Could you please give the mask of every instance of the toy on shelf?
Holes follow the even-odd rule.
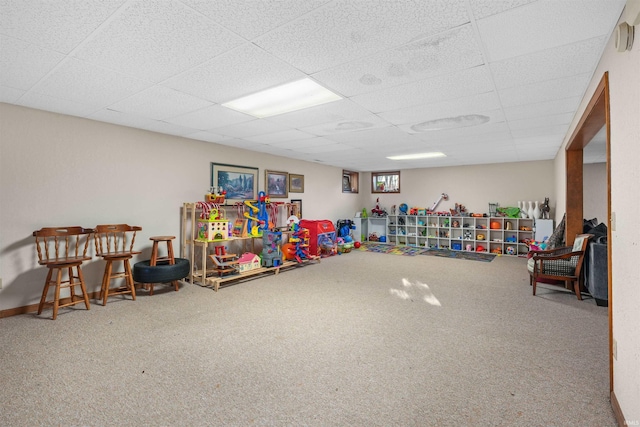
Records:
[[[219,277],[229,274],[235,274],[239,273],[239,265],[238,258],[236,254],[227,254],[225,246],[215,246],[215,254],[210,254],[209,257],[215,266],[214,270],[217,272]]]
[[[372,217],[385,217],[387,216],[387,212],[385,208],[380,208],[379,199],[380,198],[377,198],[375,207],[371,210]]]
[[[262,258],[261,264],[265,267],[277,267],[282,265],[282,261],[283,255],[281,250],[282,240],[282,232],[278,231],[267,231],[269,230],[263,232],[263,249],[261,254]]]
[[[520,208],[516,207],[506,207],[502,208],[497,206],[496,211],[496,215],[501,216],[505,216],[509,218],[519,218],[520,216]]]
[[[272,227],[269,222],[269,216],[266,207],[270,203],[270,199],[268,195],[266,195],[264,191],[259,192],[258,205],[258,215],[257,215],[259,222],[259,226],[260,230],[264,232],[264,231],[268,230]]]
[[[399,205],[399,209],[400,215],[407,215],[408,213],[408,205],[405,203],[403,203]]]
[[[547,197],[545,197],[544,202],[541,206],[540,210],[541,210],[542,219],[549,219],[550,217],[550,213],[549,198]]]
[[[221,188],[217,189],[215,187],[211,187],[210,191],[205,196],[205,201],[217,204],[223,204],[225,203],[226,191]]]
[[[245,252],[243,255],[238,258],[239,273],[243,273],[260,268],[261,266],[261,260],[259,256],[253,253],[249,252]]]
[[[229,238],[230,232],[229,221],[225,219],[218,209],[211,209],[209,212],[209,219],[202,219],[198,220],[198,240],[209,241],[217,241],[226,240]]]
[[[489,213],[490,217],[495,217],[497,213],[497,208],[498,210],[499,203],[489,203]]]
[[[448,196],[449,197],[446,193],[441,193],[441,194],[438,200],[434,202],[432,206],[430,207],[429,212],[434,212],[436,208],[442,200],[448,200]]]
[[[468,216],[467,210],[465,206],[461,204],[455,203],[455,208],[450,210],[452,216]]]
[[[247,220],[246,231],[247,229],[247,235],[253,237],[261,237],[264,230],[268,230],[269,227],[268,216],[266,209],[266,205],[270,199],[265,195],[264,191],[260,191],[258,201],[247,200],[243,204],[248,207],[251,212],[244,212],[244,216]],[[254,206],[256,202],[259,206]]]

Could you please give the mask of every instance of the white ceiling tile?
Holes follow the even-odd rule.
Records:
[[[504,123],[505,120],[502,109],[488,111],[479,111],[474,114],[445,117],[439,117],[435,119],[430,118],[423,122],[400,125],[399,128],[411,134],[432,134],[438,132],[460,135],[471,133],[475,134],[484,132],[491,128],[491,125]],[[450,128],[434,129],[430,129],[430,126],[441,126],[453,126]]]
[[[254,120],[226,126],[208,129],[212,132],[236,138],[243,138],[256,135],[278,132],[288,130],[288,128],[276,124],[262,119],[254,119]]]
[[[163,85],[210,100],[217,103],[223,103],[265,89],[292,81],[304,78],[306,75],[293,67],[274,57],[252,44],[247,43],[231,51],[218,56],[198,66],[165,81]]]
[[[449,117],[472,114],[482,111],[488,111],[500,108],[500,104],[497,92],[489,92],[470,96],[423,105],[418,105],[407,108],[379,113],[378,115],[391,123],[399,125],[410,123],[416,123],[439,118]]]
[[[488,138],[502,138],[506,135],[510,135],[508,125],[506,122],[502,122],[492,123],[490,122],[482,125],[426,132],[414,133],[413,136],[424,141],[448,141],[467,138],[474,138],[479,139],[483,137],[483,135],[489,135]]]
[[[109,108],[118,111],[130,113],[155,119],[161,120],[204,108],[213,105],[209,102],[162,86],[154,86],[111,105]]]
[[[353,132],[331,135],[328,136],[331,140],[355,146],[364,146],[385,145],[402,144],[406,142],[419,142],[417,139],[394,126],[389,126],[385,127],[369,129]]]
[[[496,86],[500,89],[582,74],[587,70],[593,70],[600,56],[602,47],[606,41],[606,37],[598,37],[592,39],[558,47],[493,63],[490,66]]]
[[[432,77],[449,72],[473,67],[483,64],[483,58],[471,25],[466,25],[439,34],[422,39],[357,60],[340,65],[313,75],[321,83],[343,95],[348,96],[375,91],[421,79]]]
[[[265,146],[264,144],[257,143],[237,138],[232,138],[234,139],[229,139],[221,141],[214,142],[221,145],[230,146],[236,148],[238,148],[250,150],[259,149]]]
[[[474,0],[469,3],[473,12],[473,16],[477,19],[483,18],[503,12],[538,0]]]
[[[554,147],[559,148],[559,144],[564,136],[561,132],[556,134],[545,134],[527,135],[519,136],[513,139],[513,142],[516,147]]]
[[[252,136],[245,137],[245,139],[256,142],[267,144],[282,142],[294,141],[308,139],[317,137],[315,135],[297,130],[298,129],[291,129],[289,130]]]
[[[349,147],[342,144],[337,144],[333,144],[325,145],[318,145],[303,147],[296,149],[290,149],[293,151],[305,153],[326,153],[341,152],[352,149],[352,147]]]
[[[5,86],[17,89],[27,90],[36,83],[43,77],[57,64],[64,59],[64,55],[20,40],[2,35],[0,35],[0,44],[1,48],[0,63],[0,83]]]
[[[282,26],[259,38],[254,42],[259,46],[307,73],[314,73],[333,66],[375,53],[380,50],[402,45],[418,38],[422,38],[469,22],[465,2],[459,0],[403,1],[370,0],[364,1],[337,0],[298,19]]]
[[[119,15],[75,53],[78,58],[148,80],[158,82],[198,65],[241,44],[244,40],[188,7],[177,1],[167,0],[166,1],[134,1],[128,4],[125,13]]]
[[[33,87],[32,91],[53,97],[78,102],[91,99],[92,104],[104,107],[132,94],[139,92],[151,86],[150,82],[133,78],[126,75],[72,58],[68,58],[53,70],[48,76]]]
[[[142,129],[147,129],[155,124],[156,120],[149,118],[107,109],[102,109],[95,112],[86,118],[94,120],[130,127]]]
[[[144,129],[159,133],[180,136],[185,136],[193,132],[193,129],[169,123],[159,120],[154,120],[145,125],[141,126],[142,129]]]
[[[523,130],[541,127],[546,127],[558,125],[569,125],[574,117],[574,112],[566,113],[555,115],[548,115],[518,120],[513,120],[509,122],[509,127],[513,130]]]
[[[302,131],[319,136],[325,136],[349,132],[355,132],[367,129],[380,128],[389,126],[389,123],[372,114],[371,115],[354,120],[340,121],[300,128]]]
[[[526,5],[476,21],[477,25],[491,62],[527,54],[595,37],[608,36],[619,17],[626,0],[583,0],[579,2],[572,0],[539,0]]]
[[[57,98],[34,92],[28,92],[19,98],[16,104],[32,108],[44,110],[62,114],[70,115],[80,117],[85,117],[100,109],[100,106],[96,105],[88,104],[84,102],[76,102],[65,99]]]
[[[0,15],[0,33],[62,53],[69,53],[92,33],[122,5],[125,0],[94,0],[72,1],[40,0],[4,0],[1,5],[2,11]]]
[[[578,96],[582,97],[589,81],[591,78],[591,72],[570,77],[561,78],[532,84],[504,89],[498,91],[502,104],[506,108],[521,105],[539,103]]]
[[[486,92],[491,92],[494,88],[486,66],[480,66],[458,72],[401,85],[371,93],[357,95],[351,98],[356,103],[371,111],[378,113],[386,111],[390,111],[417,105],[439,102]]]
[[[251,0],[216,1],[206,0],[183,0],[183,2],[219,24],[249,40],[265,33],[301,16],[329,2],[331,0],[263,0],[259,1]]]
[[[581,96],[570,97],[570,98],[557,99],[537,103],[513,106],[504,108],[505,117],[510,121],[541,116],[548,114],[558,114],[570,112],[575,112],[582,98]]]
[[[293,150],[303,147],[308,147],[313,146],[319,144],[332,144],[336,141],[326,140],[324,138],[316,137],[312,138],[306,138],[301,140],[297,140],[283,141],[275,143],[267,144],[273,147],[280,149],[284,149]]]
[[[200,132],[191,133],[184,136],[193,139],[210,142],[219,143],[233,139],[229,137],[222,135],[209,132],[205,131],[198,131]]]
[[[10,87],[0,85],[0,102],[13,103],[17,102],[21,96],[25,94],[24,90],[17,89]]]
[[[526,161],[547,160],[555,158],[559,148],[558,146],[550,146],[546,147],[517,147],[516,151],[521,162],[522,161]]]
[[[281,125],[290,127],[301,128],[332,122],[353,120],[368,117],[372,114],[367,110],[348,99],[343,99],[334,102],[326,103],[321,105],[300,110],[267,118],[268,120]]]
[[[251,151],[259,152],[272,155],[279,156],[287,157],[291,154],[291,150],[277,148],[269,145],[258,145],[251,147]]]
[[[178,116],[165,118],[165,121],[199,130],[205,130],[255,120],[255,118],[246,114],[241,113],[219,105],[212,105],[207,107]]]
[[[562,137],[558,137],[561,135],[564,136],[568,130],[569,126],[568,124],[564,125],[555,125],[551,126],[539,127],[528,129],[522,129],[512,130],[511,132],[514,138],[524,138],[540,136],[557,136],[556,138],[558,146],[562,141]]]

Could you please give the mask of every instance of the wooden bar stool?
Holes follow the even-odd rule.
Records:
[[[112,225],[98,225],[95,229],[95,238],[96,254],[101,257],[106,261],[106,265],[101,288],[100,298],[105,306],[109,296],[131,294],[132,299],[136,300],[135,288],[130,263],[129,261],[134,255],[142,253],[139,251],[134,251],[133,248],[137,231],[143,230],[138,226],[130,226],[126,224],[114,224]],[[119,287],[111,288],[111,281],[118,278],[125,278],[124,285]],[[113,271],[113,263],[121,260],[125,271],[115,272]]]
[[[149,266],[155,266],[159,263],[167,263],[170,265],[175,265],[175,260],[172,243],[172,240],[175,239],[175,236],[155,236],[149,238],[153,243],[151,257]],[[158,257],[158,246],[159,242],[166,242],[167,248],[167,256],[162,257]],[[153,295],[154,283],[148,283],[149,295],[151,296]],[[174,286],[175,291],[179,291],[179,284],[177,280],[171,282]]]
[[[79,226],[71,227],[55,227],[43,228],[32,233],[35,238],[39,264],[48,267],[48,272],[38,308],[38,315],[41,314],[45,304],[53,304],[53,321],[57,318],[58,308],[74,305],[83,302],[87,310],[91,309],[81,268],[82,263],[91,259],[87,254],[90,236],[95,230],[83,228]],[[64,288],[68,288],[70,292],[69,301],[65,298],[61,300],[59,291]],[[50,285],[55,289],[53,301],[46,301]],[[77,285],[80,289],[81,294],[77,295],[75,289]],[[63,275],[66,271],[67,280],[63,280]]]

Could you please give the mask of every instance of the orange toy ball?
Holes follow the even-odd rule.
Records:
[[[296,250],[295,245],[291,243],[286,243],[281,246],[281,250],[284,258],[287,260],[292,260],[295,258],[295,254]]]
[[[490,228],[493,229],[501,229],[501,227],[500,223],[496,221],[492,221],[490,224]]]
[[[357,248],[355,249],[360,248],[361,244],[360,242],[356,241],[355,243],[354,241],[354,247]]]

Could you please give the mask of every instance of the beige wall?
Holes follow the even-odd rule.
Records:
[[[609,243],[612,255],[612,293],[613,338],[617,341],[617,357],[614,361],[614,391],[625,417],[637,423],[640,419],[640,335],[637,330],[640,320],[640,266],[638,262],[639,246],[637,214],[640,210],[640,200],[638,189],[640,185],[640,169],[638,165],[640,154],[640,81],[637,74],[640,67],[640,44],[636,43],[631,52],[617,53],[614,46],[615,32],[610,38],[577,114],[565,139],[564,146],[559,152],[555,162],[556,177],[556,191],[559,206],[566,204],[565,158],[564,149],[597,85],[605,72],[609,71],[610,95],[611,167],[611,209],[615,217],[615,231],[612,227],[612,239]]]

